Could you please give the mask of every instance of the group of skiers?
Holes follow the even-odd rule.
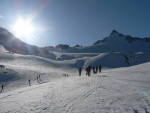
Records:
[[[102,66],[100,65],[91,67],[93,66],[89,65],[85,70],[86,70],[86,75],[89,76],[91,75],[91,70],[93,70],[93,74],[97,74],[99,72],[100,74]],[[81,76],[82,68],[79,68],[78,72],[79,70],[79,76]]]
[[[42,82],[41,77],[39,74],[37,77],[37,81],[39,84],[41,80]],[[31,86],[31,81],[32,80],[28,79],[29,86]]]
[[[42,82],[41,77],[39,74],[37,77],[37,81],[39,84],[41,80]],[[0,92],[1,94],[4,88],[4,85],[2,83]],[[29,86],[31,86],[31,80],[29,78],[28,81]]]
[[[63,74],[64,77],[68,77],[69,76],[68,73]]]
[[[89,76],[91,75],[91,70],[93,70],[93,74],[97,74],[99,72],[100,74],[102,66],[100,65],[91,67],[93,66],[89,65],[85,70],[86,70],[86,75]],[[38,75],[37,77],[37,81],[39,84],[41,80],[42,82],[40,75]],[[82,68],[80,68],[78,70],[79,72],[79,76],[81,76]],[[1,90],[0,92],[1,94],[4,88],[4,85],[1,85]],[[31,86],[31,82],[29,78],[28,80],[29,86]],[[68,73],[67,76],[68,78]]]

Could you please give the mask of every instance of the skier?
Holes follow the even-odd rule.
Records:
[[[37,76],[37,81],[39,84],[39,76]]]
[[[99,74],[101,71],[102,66],[100,64],[99,66]]]
[[[41,78],[40,74],[39,76],[39,80],[42,81]]]
[[[93,66],[93,74],[95,74],[95,66]]]
[[[98,71],[98,66],[96,66],[96,74]]]
[[[91,68],[93,68],[89,65],[86,69],[86,75],[90,76],[91,72]]]
[[[29,82],[29,86],[31,86],[30,79],[27,81]]]
[[[82,69],[80,67],[78,71],[79,71],[79,76],[81,76]]]
[[[0,93],[2,93],[4,86],[5,85],[1,85],[1,92]]]

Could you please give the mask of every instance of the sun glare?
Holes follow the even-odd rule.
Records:
[[[24,37],[32,35],[34,31],[34,28],[31,22],[27,20],[28,21],[26,21],[21,18],[18,19],[18,20],[12,27],[13,30],[17,36],[23,36]]]

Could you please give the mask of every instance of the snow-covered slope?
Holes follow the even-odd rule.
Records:
[[[44,83],[45,82],[51,81],[51,79],[60,78],[62,77],[63,73],[69,73],[67,74],[74,72],[73,66],[74,64],[74,62],[70,61],[63,61],[59,62],[41,57],[32,55],[22,55],[14,53],[8,52],[4,49],[6,48],[0,48],[0,66],[3,66],[5,67],[3,68],[0,67],[0,85],[2,84],[6,85],[7,89],[3,92],[7,91],[6,92],[11,90],[21,88],[19,87],[24,87],[28,86],[28,81],[30,78],[32,85],[40,84],[37,81],[37,76],[40,75]],[[71,66],[73,68],[70,70]]]
[[[149,39],[146,40],[146,42],[140,39],[133,41],[131,37],[123,35],[115,31],[110,34],[110,36],[92,46],[86,47],[80,47],[72,48],[68,49],[65,53],[54,48],[45,47],[41,48],[35,46],[29,45],[16,38],[10,33],[7,30],[0,28],[0,86],[4,84],[4,88],[0,96],[0,113],[102,113],[150,113],[150,73],[149,69],[150,65],[150,53],[149,49],[150,45]],[[102,72],[97,74],[92,74],[90,77],[86,76],[85,68],[90,65],[93,66],[102,65]],[[83,68],[81,77],[78,76],[78,68]],[[50,52],[49,49],[53,49],[54,52]],[[68,73],[68,77],[64,76]],[[29,79],[31,85],[29,87]],[[0,91],[1,93],[1,86]]]
[[[84,69],[90,65],[93,66],[102,65],[103,69],[110,68],[112,68],[127,67],[144,63],[149,62],[150,62],[150,54],[149,50],[150,42],[140,41],[142,40],[134,41],[132,39],[132,43],[129,43],[129,39],[126,37],[130,37],[121,34],[116,31],[113,31],[110,35],[110,36],[101,41],[95,45],[87,47],[80,47],[72,48],[68,49],[66,53],[60,51],[55,52],[51,52],[49,51],[49,47],[45,47],[41,48],[27,44],[16,38],[8,31],[6,29],[0,28],[0,65],[4,65],[5,67],[6,68],[1,69],[0,73],[1,85],[4,81],[6,83],[12,82],[12,81],[17,83],[21,87],[25,86],[24,83],[26,84],[28,79],[34,79],[35,84],[37,75],[42,74],[45,76],[45,80],[49,80],[48,77],[49,75],[53,76],[57,78],[55,75],[60,75],[59,78],[65,72],[69,73],[69,71],[76,71],[80,67]],[[63,70],[61,74],[57,72],[57,69]],[[16,87],[16,85],[12,85],[12,87]]]
[[[3,92],[7,91],[20,88],[21,87],[27,87],[28,85],[28,79],[32,80],[32,85],[34,85],[38,84],[37,79],[37,75],[41,75],[43,82],[47,82],[52,80],[55,78],[59,78],[63,77],[63,74],[67,73],[73,75],[78,72],[78,68],[82,67],[84,71],[86,67],[90,65],[93,66],[102,65],[103,69],[109,69],[123,67],[127,67],[144,63],[150,61],[150,53],[138,53],[134,54],[128,53],[110,53],[92,54],[95,56],[89,55],[90,56],[83,54],[72,54],[79,57],[74,59],[60,61],[52,60],[36,56],[28,55],[23,55],[7,52],[4,48],[0,50],[0,65],[2,65],[6,67],[1,69],[0,70],[0,85],[2,84],[6,84],[6,87],[9,87]]]
[[[150,111],[150,70],[149,72],[150,63],[140,65],[127,68],[121,68],[109,70],[102,70],[102,73],[88,77],[83,72],[81,77],[76,76],[72,76],[67,78],[63,78],[46,83],[28,87],[23,88],[5,93],[0,94],[0,113],[4,113],[8,112],[15,113],[149,113]]]

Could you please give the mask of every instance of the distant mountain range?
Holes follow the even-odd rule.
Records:
[[[111,39],[112,35],[117,34],[118,36],[123,38],[130,43],[133,43],[138,41],[145,42],[150,42],[150,37],[141,38],[137,37],[133,37],[130,35],[125,35],[121,33],[117,32],[119,31],[113,30],[110,35],[109,37],[110,37]],[[102,43],[106,41],[107,39],[107,37],[102,40],[99,40],[94,43],[93,45],[97,45]]]
[[[47,62],[49,62],[51,66],[52,64],[57,67],[62,66],[66,67],[65,66],[77,68],[81,67],[85,68],[90,65],[92,65],[92,66],[101,64],[104,67],[111,68],[126,67],[140,64],[148,62],[150,62],[150,38],[140,38],[122,34],[115,30],[112,31],[109,36],[101,40],[96,41],[93,45],[83,47],[78,45],[74,47],[71,47],[67,44],[60,44],[55,47],[51,46],[43,47],[39,47],[32,45],[30,45],[24,42],[17,38],[11,33],[7,30],[3,28],[0,28],[0,53],[1,51],[0,57],[3,59],[5,55],[11,57],[18,59],[17,55],[18,56],[21,56],[25,61],[26,59],[24,58],[31,58],[42,61]],[[33,56],[28,56],[31,55]]]
[[[113,30],[108,37],[104,38],[103,40],[99,40],[95,42],[92,46],[83,47],[75,48],[70,48],[66,50],[66,52],[81,53],[100,53],[104,52],[102,53],[113,52],[150,52],[150,39],[149,37],[143,38],[133,37],[129,35],[126,35],[122,34],[115,30]]]
[[[32,45],[30,45],[24,42],[17,38],[11,33],[7,30],[3,28],[0,28],[0,46],[1,44],[4,48],[13,53],[16,53],[26,55],[34,55],[43,57],[51,59],[55,59],[56,57],[54,53],[52,52],[57,52],[76,53],[99,53],[118,52],[150,52],[150,39],[149,37],[145,38],[131,37],[133,36],[122,34],[115,30],[112,31],[109,36],[101,40],[96,41],[93,45],[84,47],[76,46],[78,47],[70,47],[69,45],[65,44],[59,44],[59,45],[55,47],[51,46],[45,47],[39,47]]]

